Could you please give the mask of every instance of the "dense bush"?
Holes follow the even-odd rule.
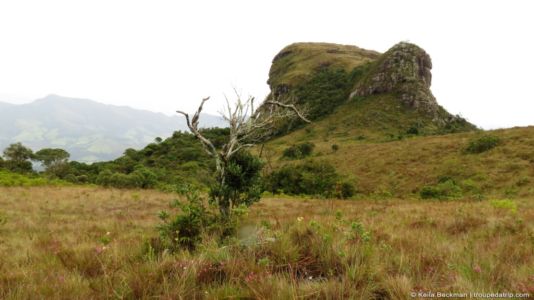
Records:
[[[157,182],[157,177],[153,172],[146,168],[142,166],[138,166],[133,172],[129,174],[125,174],[112,171],[108,169],[101,171],[96,179],[97,184],[109,187],[124,188],[150,188],[155,186]],[[79,177],[75,177],[76,179]]]
[[[419,133],[419,128],[416,126],[411,126],[406,132],[407,134],[412,135],[418,135]]]
[[[337,198],[346,199],[352,197],[356,192],[356,190],[353,184],[349,182],[342,182],[337,185],[336,190],[336,196]]]
[[[304,142],[306,143],[302,143],[290,146],[283,151],[283,157],[291,159],[299,159],[304,158],[312,154],[313,150],[315,146],[314,144],[309,142]]]
[[[211,176],[214,166],[213,162],[203,149],[201,145],[191,133],[175,132],[172,137],[148,145],[143,149],[139,150],[131,149],[126,149],[123,156],[113,161],[88,164],[77,162],[68,162],[66,172],[60,177],[72,182],[95,183],[100,185],[124,188],[149,188],[184,183],[196,186],[208,186],[213,183],[213,176]],[[227,140],[229,132],[227,128],[202,129],[202,134],[211,139],[216,147],[220,147]]]
[[[420,195],[422,199],[432,199],[447,200],[460,198],[462,195],[462,188],[458,185],[457,185],[455,181],[449,178],[441,180],[437,184],[433,185],[424,186],[420,191]]]
[[[3,168],[16,173],[29,173],[33,172],[33,167],[31,162],[29,161],[24,160],[20,161],[14,160],[7,160],[3,162]]]
[[[336,188],[340,177],[332,165],[325,161],[308,160],[303,163],[295,165],[291,164],[285,166],[269,175],[266,180],[266,184],[271,192],[276,193],[281,192],[296,195],[300,194],[329,196],[350,197],[354,192],[354,187],[349,187],[350,183],[340,183],[339,193],[336,193]]]
[[[187,201],[183,203],[176,199],[172,206],[181,209],[179,213],[172,217],[165,211],[160,212],[159,218],[164,222],[158,226],[159,234],[159,246],[157,250],[162,250],[166,249],[172,252],[182,249],[194,250],[196,246],[201,240],[201,236],[203,229],[213,222],[213,218],[208,212],[200,195],[196,190],[186,187],[182,192]]]
[[[470,140],[469,143],[465,149],[465,152],[473,154],[476,154],[484,152],[492,149],[499,145],[501,141],[499,137],[492,135],[484,135]]]
[[[219,183],[213,184],[210,188],[210,201],[218,205],[223,215],[227,216],[230,210],[241,205],[249,206],[260,199],[263,190],[263,186],[260,173],[263,166],[262,161],[257,157],[246,151],[241,151],[233,156],[227,165],[226,170],[224,184],[220,185]]]

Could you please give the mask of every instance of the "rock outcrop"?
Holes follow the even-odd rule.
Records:
[[[356,84],[351,96],[368,96],[376,94],[393,92],[398,94],[399,100],[406,106],[434,114],[438,112],[439,106],[435,98],[431,93],[430,88],[432,76],[431,72],[432,64],[430,56],[421,48],[413,44],[401,42],[390,49],[379,58],[375,63],[376,64],[365,77]]]
[[[449,113],[438,104],[430,89],[432,78],[432,62],[430,56],[418,46],[404,41],[395,45],[383,54],[353,46],[319,43],[295,43],[284,48],[275,56],[269,74],[268,83],[271,89],[271,95],[279,100],[293,103],[307,111],[312,120],[326,117],[341,105],[355,102],[350,100],[356,97],[366,101],[387,97],[392,100],[391,104],[382,108],[384,112],[396,110],[412,119],[414,124],[425,124],[426,132],[453,132],[471,130],[476,127],[464,119]],[[281,132],[292,130],[300,125],[298,120],[289,119],[285,121],[287,126],[281,125]],[[366,109],[366,115],[377,114],[377,109],[346,106],[344,109]]]

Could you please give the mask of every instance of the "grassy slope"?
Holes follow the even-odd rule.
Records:
[[[269,74],[269,85],[274,86],[285,84],[292,86],[299,83],[315,70],[319,67],[325,64],[334,69],[343,69],[348,72],[352,71],[354,68],[374,60],[380,56],[378,52],[363,49],[355,46],[324,43],[294,43],[281,50],[275,60]]]
[[[364,194],[381,194],[385,196],[408,197],[417,192],[422,186],[435,183],[440,177],[449,176],[460,182],[470,180],[466,183],[471,190],[468,194],[481,194],[505,197],[534,195],[532,184],[534,180],[534,127],[505,129],[486,132],[502,138],[502,145],[483,154],[464,154],[463,150],[471,139],[484,133],[476,132],[431,136],[410,136],[405,133],[418,113],[393,105],[393,99],[386,96],[377,96],[360,102],[345,103],[332,114],[301,129],[267,143],[262,153],[273,168],[292,161],[280,159],[283,150],[291,144],[310,141],[316,144],[315,158],[332,162],[341,173],[348,176],[356,185],[359,191]],[[331,149],[332,144],[337,144],[340,149],[334,153]],[[404,140],[397,140],[399,135],[403,135]]]
[[[489,201],[471,202],[460,201],[443,203],[399,200],[363,201],[338,201],[282,199],[264,199],[253,207],[240,234],[245,240],[222,246],[207,238],[198,254],[185,253],[157,258],[142,253],[144,239],[156,234],[157,214],[175,196],[151,191],[108,190],[97,188],[67,187],[34,187],[30,188],[0,188],[0,232],[0,299],[46,298],[65,299],[104,299],[111,298],[144,299],[159,297],[170,299],[212,299],[252,297],[258,299],[369,299],[375,297],[387,299],[406,299],[413,290],[468,292],[534,292],[534,202],[532,198],[516,200],[517,212],[504,208],[494,208]]]

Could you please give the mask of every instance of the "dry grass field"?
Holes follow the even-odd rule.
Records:
[[[420,291],[443,292],[508,292],[534,295],[534,199],[469,201],[375,200],[274,199],[266,198],[252,206],[240,227],[237,238],[221,244],[206,235],[197,252],[156,255],[145,242],[157,235],[158,211],[168,208],[168,203],[178,196],[153,191],[119,190],[85,187],[19,187],[0,189],[0,299],[325,299],[410,299],[410,293]]]

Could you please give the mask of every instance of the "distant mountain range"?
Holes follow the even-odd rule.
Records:
[[[34,150],[51,147],[66,149],[71,155],[71,160],[90,162],[109,160],[117,158],[128,148],[138,149],[145,146],[157,137],[165,138],[170,136],[175,131],[188,130],[183,117],[175,116],[171,117],[163,114],[120,106],[107,105],[86,99],[69,98],[56,95],[51,95],[28,104],[21,104],[17,105],[0,102],[0,152],[11,143],[20,142]],[[201,118],[201,127],[224,127],[225,123],[221,117],[205,114]]]

